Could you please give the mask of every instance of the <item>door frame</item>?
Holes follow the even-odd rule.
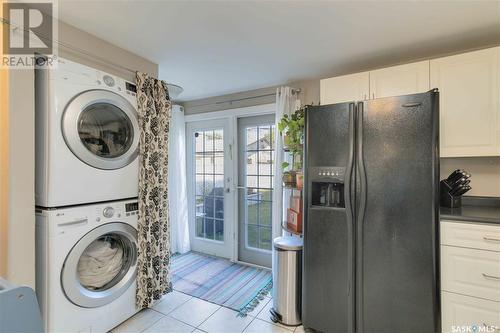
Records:
[[[225,175],[226,179],[230,177],[230,192],[225,194],[231,201],[231,212],[225,210],[225,217],[229,218],[232,223],[229,223],[231,240],[232,242],[231,261],[252,266],[260,267],[260,266],[244,262],[238,261],[238,218],[239,214],[238,207],[238,192],[237,188],[238,156],[237,151],[232,147],[238,147],[237,128],[238,118],[271,114],[275,114],[277,104],[273,103],[246,107],[225,109],[226,110],[198,113],[189,115],[185,115],[186,131],[186,144],[188,141],[188,128],[189,124],[194,122],[221,119],[228,119],[228,143],[230,147],[229,151],[231,164],[231,174]],[[192,156],[187,155],[187,175],[192,167]],[[187,186],[188,188],[188,200],[190,200],[189,193],[193,193],[194,189],[192,182],[188,182]],[[191,217],[193,213],[191,205],[189,205],[188,210],[189,220],[191,224]]]

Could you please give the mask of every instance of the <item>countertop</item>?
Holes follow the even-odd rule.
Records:
[[[467,221],[500,224],[500,198],[484,197],[470,197],[464,196],[462,199],[462,207],[453,209],[445,207],[440,207],[440,218],[459,221]]]

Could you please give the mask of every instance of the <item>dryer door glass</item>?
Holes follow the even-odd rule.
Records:
[[[134,133],[132,123],[127,115],[120,109],[116,106],[108,103],[99,102],[87,106],[81,113],[78,122],[78,132],[81,140],[85,147],[94,154],[106,158],[115,158],[121,156],[129,150],[133,141]]]
[[[110,170],[123,168],[136,160],[139,142],[139,131],[138,118],[136,109],[128,100],[116,93],[104,90],[89,90],[78,95],[69,102],[64,112],[62,122],[62,131],[66,144],[76,157],[90,166],[100,169]]]

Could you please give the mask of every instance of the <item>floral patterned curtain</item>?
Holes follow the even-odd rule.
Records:
[[[167,293],[172,291],[172,284],[170,274],[170,234],[168,198],[168,153],[169,129],[171,117],[171,105],[166,82],[151,77],[143,73],[137,73],[137,98],[140,134],[139,163],[139,209],[138,232],[138,263],[136,305],[140,308],[149,307]]]

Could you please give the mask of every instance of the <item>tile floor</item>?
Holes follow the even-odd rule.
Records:
[[[175,291],[164,296],[160,303],[150,309],[143,310],[117,327],[113,329],[111,333],[137,333],[141,332],[148,333],[203,333],[277,333],[300,333],[305,332],[303,327],[290,327],[272,323],[269,317],[269,309],[272,305],[271,299],[267,297],[246,317],[238,317],[236,311]]]

